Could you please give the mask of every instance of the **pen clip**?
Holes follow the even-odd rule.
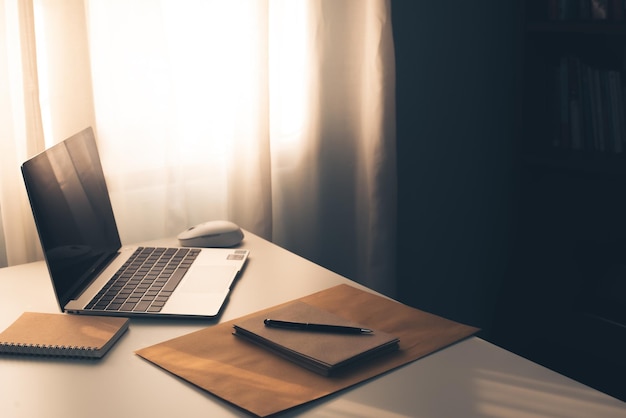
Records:
[[[274,327],[290,329],[301,330],[305,328],[308,324],[287,321],[275,320],[268,318],[264,320],[264,324],[269,327]]]

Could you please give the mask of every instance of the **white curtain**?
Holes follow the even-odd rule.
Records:
[[[89,125],[95,130],[123,243],[128,243],[175,235],[188,226],[212,219],[227,219],[304,257],[394,297],[395,293],[395,167],[394,62],[389,0],[34,0],[28,1],[0,0],[6,29],[0,44],[2,72],[2,172],[0,201],[6,262],[11,265],[36,259],[36,242],[21,185],[19,165],[25,158]],[[4,96],[6,83],[21,99],[41,121],[31,132],[24,128],[33,125],[23,114],[4,112],[5,106],[16,105]],[[11,53],[20,57],[21,67],[3,71],[15,63]],[[14,129],[5,132],[4,117]],[[36,85],[35,100],[28,97]]]
[[[35,36],[32,3],[12,0],[0,0],[0,221],[0,266],[22,263],[36,259],[41,255],[19,168],[20,164],[28,156],[43,147],[43,136],[38,96],[37,68],[35,54]]]

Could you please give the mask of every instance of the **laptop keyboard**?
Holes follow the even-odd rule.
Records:
[[[139,247],[116,273],[112,278],[98,293],[87,306],[87,309],[108,311],[141,312],[155,313],[160,312],[167,300],[184,276],[199,253],[200,249],[184,248]]]

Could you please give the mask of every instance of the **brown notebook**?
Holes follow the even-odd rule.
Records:
[[[296,300],[341,317],[393,335],[399,338],[399,350],[377,357],[332,377],[322,376],[270,352],[233,334],[233,326],[253,317],[266,315],[278,308],[294,303],[290,302],[233,320],[225,322],[138,350],[138,355],[177,376],[257,416],[268,416],[321,398],[381,374],[438,350],[474,334],[478,329],[409,307],[398,302],[348,285],[339,285],[301,298]]]
[[[90,358],[94,359],[103,357],[124,332],[128,329],[129,322],[128,318],[112,317],[84,316],[77,316],[66,314],[25,312],[0,334],[0,353],[13,354]]]
[[[264,326],[268,315],[264,313],[235,323],[235,335],[245,338],[291,361],[317,373],[327,376],[333,375],[350,367],[357,367],[362,363],[383,354],[398,350],[398,338],[392,335],[379,330],[370,330],[372,333],[346,333],[274,328]],[[287,306],[275,310],[270,313],[272,319],[300,323],[309,323],[351,327],[355,329],[370,329],[365,325],[354,322],[302,302],[297,301]]]

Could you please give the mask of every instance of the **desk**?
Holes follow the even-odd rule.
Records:
[[[10,418],[25,417],[95,417],[246,417],[245,413],[205,392],[167,373],[135,355],[135,350],[224,321],[318,291],[342,283],[357,284],[247,232],[243,247],[252,250],[246,269],[234,288],[229,302],[218,320],[177,320],[133,319],[129,331],[101,361],[94,362],[18,357],[0,357],[0,415]],[[290,411],[282,416],[325,417],[543,417],[626,417],[626,404],[504,350],[475,336],[396,370],[337,394]],[[37,262],[0,269],[0,329],[4,329],[24,311],[59,312],[44,262]],[[163,240],[156,244],[175,245],[175,241]]]

